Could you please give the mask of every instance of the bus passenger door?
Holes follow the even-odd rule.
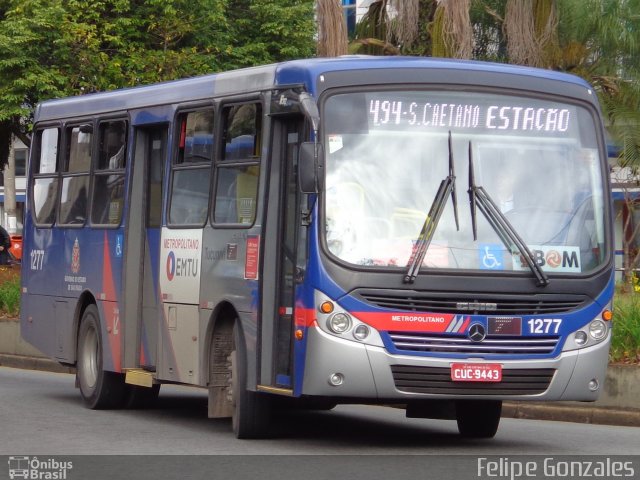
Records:
[[[275,278],[274,282],[263,281],[263,294],[262,352],[260,378],[262,385],[266,385],[287,391],[293,389],[293,343],[295,292],[299,273],[304,264],[306,227],[301,227],[300,196],[297,184],[296,171],[299,144],[301,140],[303,123],[301,118],[280,119],[274,116],[273,123],[273,142],[268,205],[265,252],[274,252],[274,255],[265,255],[265,278]]]
[[[157,360],[158,332],[162,319],[162,301],[159,286],[159,266],[162,207],[164,202],[162,183],[163,179],[168,127],[164,125],[136,128],[133,172],[126,244],[125,319],[130,320],[125,323],[125,364],[127,368],[142,367],[151,371],[155,371]]]

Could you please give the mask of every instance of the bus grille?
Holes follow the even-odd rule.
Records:
[[[546,392],[554,375],[555,369],[511,369],[502,371],[502,381],[494,383],[476,382],[455,382],[450,379],[450,368],[442,367],[429,367],[398,365],[392,365],[391,368],[396,388],[402,392],[432,394],[473,395],[533,395]]]
[[[416,311],[438,313],[465,314],[480,313],[509,316],[514,315],[547,314],[568,312],[578,308],[587,300],[587,296],[577,295],[539,295],[518,297],[510,295],[493,296],[471,295],[448,296],[416,291],[378,291],[356,290],[355,294],[367,302],[376,306],[401,311]]]
[[[509,355],[513,354],[544,355],[552,353],[555,349],[560,337],[537,337],[533,338],[521,337],[503,337],[489,336],[481,342],[474,342],[466,337],[447,335],[438,335],[401,332],[388,332],[395,348],[400,351],[467,354],[482,355]]]

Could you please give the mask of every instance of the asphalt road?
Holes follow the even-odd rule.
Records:
[[[493,440],[465,440],[458,436],[455,422],[404,418],[404,410],[369,406],[339,406],[330,412],[298,412],[277,418],[275,438],[264,440],[241,441],[233,438],[229,420],[207,420],[207,400],[205,390],[176,386],[163,386],[158,404],[153,410],[92,411],[84,408],[72,375],[23,370],[0,367],[0,455],[78,455],[91,454],[192,455],[196,454],[213,455],[477,455],[640,455],[640,428],[594,425],[514,419],[503,419],[497,435]]]

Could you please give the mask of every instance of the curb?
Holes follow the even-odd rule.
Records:
[[[15,368],[44,371],[58,373],[75,373],[75,368],[61,365],[59,363],[44,357],[37,357],[6,354],[0,354],[0,366]]]
[[[520,402],[503,402],[502,418],[511,418],[556,421],[617,426],[640,427],[640,410],[630,409],[620,409],[600,407],[576,405],[567,406],[548,403]]]

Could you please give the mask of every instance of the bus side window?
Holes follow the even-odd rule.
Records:
[[[255,219],[257,198],[258,182],[260,171],[261,125],[261,115],[262,109],[260,103],[248,103],[224,107],[223,114],[223,147],[216,165],[216,189],[214,213],[214,224],[235,224],[252,225]]]
[[[34,162],[33,169],[34,177],[32,198],[36,224],[41,225],[51,225],[55,222],[57,196],[59,180],[58,177],[58,160],[59,132],[59,128],[48,128],[36,131],[32,161]]]
[[[124,193],[127,135],[127,122],[123,120],[101,122],[99,126],[99,147],[96,168],[94,174],[93,197],[91,217],[91,222],[95,224],[112,225],[117,226],[121,222],[124,199]]]
[[[89,169],[91,161],[93,133],[91,125],[67,127],[66,144],[66,167],[63,172],[62,179],[62,189],[59,208],[59,223],[65,225],[83,225],[85,221],[88,203],[89,175]]]
[[[184,225],[204,225],[208,214],[211,167],[213,152],[214,112],[212,108],[179,114],[177,123],[179,131],[177,132],[178,144],[172,167],[172,174],[168,223],[175,226]]]

